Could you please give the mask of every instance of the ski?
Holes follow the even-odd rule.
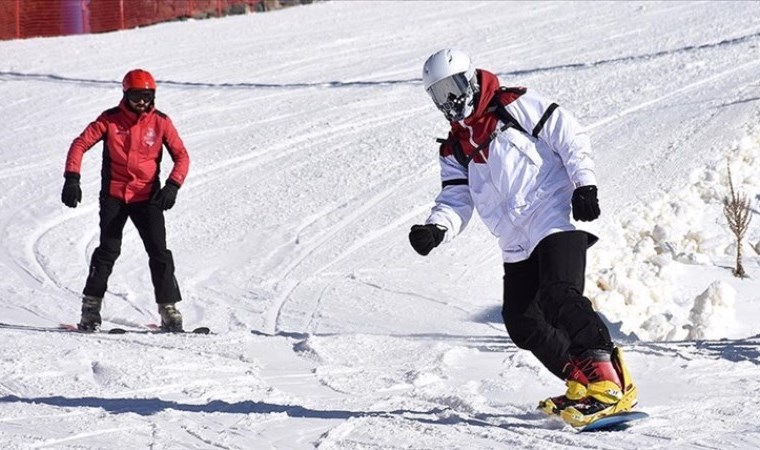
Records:
[[[20,325],[14,324],[0,323],[0,329],[6,329],[24,331],[47,332],[58,332],[62,333],[73,332],[80,332],[76,329],[76,325],[62,324],[58,326],[52,326],[48,327],[44,326],[38,326]]]

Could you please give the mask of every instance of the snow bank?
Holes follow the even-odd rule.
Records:
[[[701,294],[695,299],[694,304],[689,316],[691,324],[684,327],[688,330],[687,340],[707,339],[717,339],[725,335],[725,331],[737,323],[734,309],[736,290],[725,282],[717,281],[710,285],[706,291]]]
[[[730,164],[735,189],[748,195],[756,206],[760,184],[757,169],[760,158],[760,131],[754,130],[739,142],[735,143],[708,167],[694,171],[689,178],[690,184],[674,192],[664,193],[660,200],[636,206],[612,226],[611,236],[605,235],[599,246],[589,253],[591,268],[600,268],[597,272],[589,271],[587,294],[610,322],[621,322],[621,332],[647,340],[722,339],[732,328],[737,289],[731,287],[758,283],[751,279],[738,280],[730,275],[735,263],[735,240],[723,215],[723,201],[729,194],[727,164]],[[746,261],[756,261],[760,248],[758,225],[752,222],[743,246],[745,266],[757,266]]]

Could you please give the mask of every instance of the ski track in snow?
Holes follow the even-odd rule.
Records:
[[[760,64],[757,60],[718,73],[712,76],[684,86],[659,97],[653,98],[639,104],[633,105],[614,115],[600,121],[589,124],[586,129],[592,130],[609,124],[626,116],[653,106],[673,97],[681,97],[696,88],[716,81],[726,77],[736,72],[740,72],[749,70]]]
[[[434,137],[445,134],[445,125],[422,91],[419,70],[427,54],[450,44],[470,51],[476,63],[497,73],[504,83],[533,87],[567,104],[592,133],[600,176],[604,216],[595,226],[611,243],[623,238],[606,234],[649,202],[688,182],[690,172],[719,157],[760,120],[759,3],[628,2],[591,3],[410,2],[403,9],[390,2],[328,2],[263,14],[165,24],[116,33],[0,42],[0,93],[6,101],[1,121],[12,133],[1,133],[0,259],[5,278],[0,283],[0,440],[5,448],[118,448],[525,449],[760,448],[759,414],[745,395],[760,388],[760,337],[654,342],[621,336],[640,395],[640,407],[652,416],[622,433],[581,434],[533,410],[538,399],[559,393],[564,386],[507,338],[499,315],[502,275],[497,246],[476,217],[458,240],[422,259],[407,247],[408,228],[424,219],[440,186]],[[209,325],[217,335],[87,335],[52,329],[78,317],[78,298],[91,252],[98,244],[97,211],[101,150],[94,148],[83,161],[83,203],[74,211],[60,205],[61,169],[69,141],[102,110],[114,105],[125,65],[142,65],[157,74],[161,103],[177,125],[193,159],[189,178],[167,219],[168,237],[176,259],[186,325]],[[156,320],[146,256],[135,230],[128,224],[103,311],[105,324],[139,329]],[[738,285],[738,301],[757,301],[758,256],[748,251],[750,278]],[[689,282],[700,285],[711,267],[683,265]],[[616,275],[635,277],[640,267],[617,267]],[[652,316],[672,314],[657,303],[650,308]],[[739,155],[750,168],[755,163],[749,154]],[[751,230],[750,246],[760,237]]]
[[[291,280],[290,276],[297,267],[303,264],[306,259],[310,257],[323,245],[329,242],[342,230],[355,223],[371,210],[380,207],[383,202],[393,200],[392,195],[402,187],[408,186],[409,182],[417,179],[423,173],[428,171],[428,167],[424,167],[421,173],[412,173],[401,178],[388,188],[382,190],[372,197],[356,203],[362,205],[355,209],[345,217],[336,222],[315,239],[312,238],[313,243],[304,250],[301,256],[294,260],[289,266],[284,268],[282,272],[278,277],[280,281],[278,285],[284,281],[288,285],[275,301],[266,317],[264,328],[272,334],[277,334],[281,312],[291,292],[297,288],[299,283],[285,280]],[[375,239],[365,239],[366,240],[356,242],[353,247],[334,257],[322,261],[321,268],[306,277],[314,277],[328,268],[329,264],[337,262],[350,253],[357,251],[361,242],[368,243]],[[376,235],[375,240],[380,237]],[[344,209],[344,205],[339,208]]]
[[[444,438],[455,447],[490,448],[563,448],[592,446],[596,448],[639,448],[643,445],[721,448],[724,444],[753,444],[752,434],[714,437],[691,426],[688,433],[668,434],[666,424],[670,415],[693,415],[701,399],[688,393],[653,402],[646,409],[653,416],[623,434],[633,436],[621,442],[619,433],[578,434],[530,409],[532,402],[513,399],[488,388],[511,389],[500,380],[499,371],[515,362],[531,372],[536,366],[502,336],[463,336],[447,341],[435,336],[420,336],[408,343],[409,337],[304,335],[289,337],[236,336],[196,337],[169,336],[159,342],[155,336],[91,336],[65,334],[58,338],[62,359],[47,362],[78,374],[79,384],[90,377],[101,393],[80,397],[65,394],[79,389],[65,372],[55,375],[61,382],[51,384],[28,379],[26,385],[44,390],[55,388],[63,395],[20,394],[8,387],[15,376],[0,384],[0,403],[11,409],[27,404],[27,413],[22,417],[4,417],[1,423],[35,420],[53,430],[72,421],[98,417],[99,429],[46,438],[33,444],[37,449],[71,445],[100,447],[116,433],[121,440],[129,432],[135,445],[168,445],[167,433],[187,446],[219,446],[223,448],[245,448],[260,433],[285,425],[285,418],[305,420],[305,429],[324,431],[314,444],[321,448],[380,446],[395,447],[391,434],[401,432],[423,449]],[[627,347],[627,358],[640,367],[663,364],[662,356],[675,355],[661,371],[666,372],[686,361],[698,365],[721,359],[726,364],[749,362],[742,376],[757,375],[758,338],[733,341],[661,343],[639,343]],[[331,342],[355,340],[372,353],[392,355],[393,342],[408,350],[423,351],[419,366],[409,371],[405,359],[377,359],[384,366],[360,365],[353,368],[341,365],[342,353],[333,353]],[[157,349],[180,352],[185,375],[174,374],[170,367],[155,366],[148,378],[142,371],[148,362],[129,368],[118,365],[110,346],[132,353],[155,354]],[[269,369],[265,361],[241,359],[241,355],[223,349],[236,340],[246,342],[252,353],[273,345],[282,350],[291,345],[302,349],[301,356],[284,351]],[[361,387],[356,376],[370,370],[392,389],[373,391],[377,386]],[[77,347],[84,343],[99,349],[100,360],[72,364],[70,356],[85,356]],[[334,397],[336,391],[344,393],[333,409],[310,406],[317,399]],[[47,333],[16,330],[8,333],[26,346],[32,336],[51,336]],[[149,439],[150,420],[169,415],[174,424],[154,431]],[[28,370],[47,378],[37,367],[46,363],[23,358]],[[716,420],[729,411],[699,411]],[[741,427],[739,410],[732,415],[730,427]],[[191,382],[198,369],[214,372]],[[283,366],[302,369],[292,372],[278,364],[293,358],[299,360]],[[185,432],[192,438],[178,438],[172,428]],[[536,382],[519,375],[512,383]],[[78,413],[60,417],[60,409]],[[751,412],[742,422],[751,428]],[[494,359],[506,361],[500,365],[487,362]],[[257,400],[261,395],[281,400]],[[728,382],[737,382],[730,371]],[[136,387],[144,382],[155,387]],[[347,381],[345,389],[334,389]],[[25,348],[33,355],[34,345]],[[643,386],[656,382],[641,380]],[[325,386],[334,394],[324,394]]]

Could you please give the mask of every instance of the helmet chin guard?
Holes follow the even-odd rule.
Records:
[[[454,49],[443,49],[430,56],[425,63],[423,69],[423,85],[435,104],[449,121],[460,121],[472,114],[474,107],[475,94],[479,91],[475,74],[475,70],[472,66],[469,58],[464,52]]]

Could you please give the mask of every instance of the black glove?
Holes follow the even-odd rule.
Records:
[[[593,185],[588,185],[576,188],[573,193],[572,200],[572,206],[573,218],[577,221],[592,221],[598,218],[600,214],[600,210],[597,195],[597,187]]]
[[[159,190],[154,199],[155,203],[163,210],[168,210],[172,208],[176,202],[176,198],[179,187],[179,185],[169,179],[166,184],[163,188]]]
[[[439,245],[442,241],[446,232],[446,228],[433,224],[427,224],[425,225],[413,225],[409,234],[410,243],[416,252],[423,256],[428,255],[433,248]]]
[[[82,193],[80,185],[80,175],[72,172],[68,172],[64,173],[65,179],[61,195],[62,202],[67,206],[71,208],[75,208],[82,198]]]

